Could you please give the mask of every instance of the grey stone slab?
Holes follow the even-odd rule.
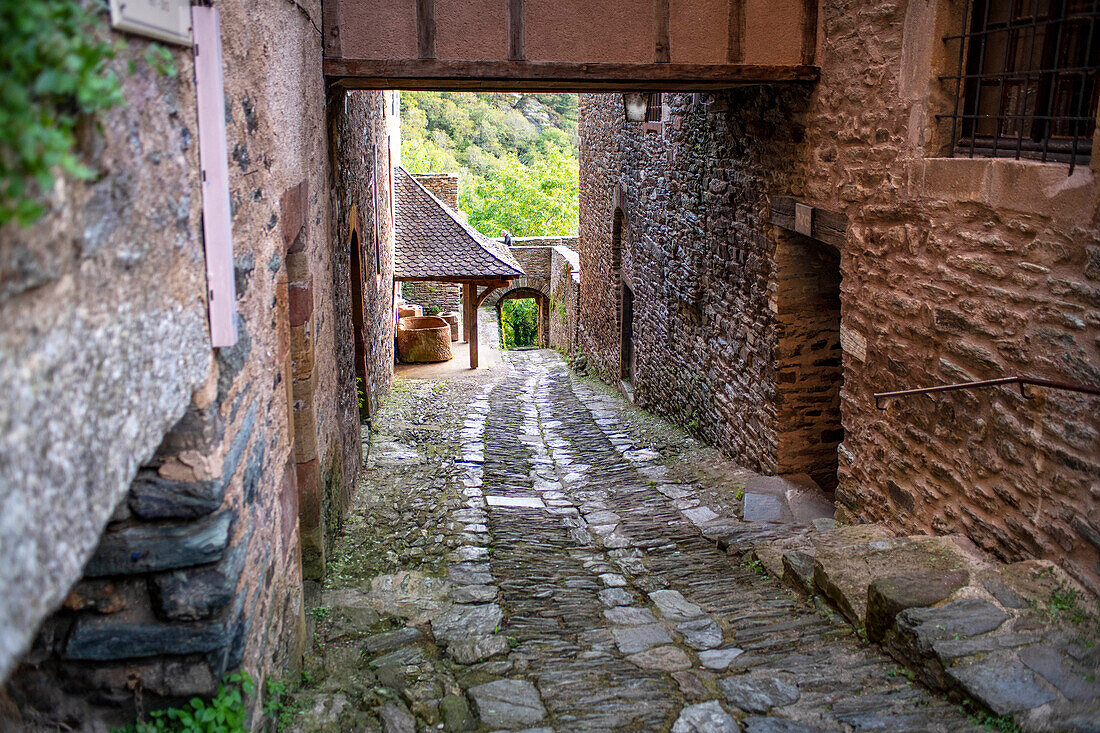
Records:
[[[509,648],[508,640],[504,636],[497,634],[473,635],[463,639],[452,641],[447,648],[447,653],[459,664],[473,664],[507,652]]]
[[[604,616],[612,623],[618,625],[633,626],[658,623],[658,619],[647,609],[628,606],[619,606],[604,611]]]
[[[416,733],[416,725],[415,718],[404,708],[394,703],[388,703],[379,708],[378,714],[381,720],[383,733]]]
[[[651,648],[628,656],[627,660],[643,669],[669,672],[687,669],[692,666],[691,660],[685,652],[678,647],[670,645],[664,645]]]
[[[498,593],[498,588],[494,585],[472,584],[458,586],[452,591],[451,598],[455,603],[463,604],[478,603],[484,603],[494,601]]]
[[[796,686],[778,679],[768,678],[728,677],[719,682],[719,688],[729,703],[746,712],[755,713],[765,713],[776,707],[782,707],[797,702],[801,695]]]
[[[735,658],[744,652],[741,648],[731,647],[729,648],[708,650],[699,652],[698,656],[701,664],[707,668],[721,671],[726,669]]]
[[[946,638],[967,638],[995,630],[1008,618],[1006,614],[990,602],[979,599],[967,598],[951,602],[938,607],[906,609],[897,615],[898,629],[903,632],[911,632],[916,636],[919,647],[926,653],[930,652],[933,641]]]
[[[600,591],[598,595],[603,604],[610,607],[619,606],[627,606],[633,603],[635,599],[631,593],[619,587],[611,587]]]
[[[701,617],[705,614],[700,607],[686,600],[678,591],[666,589],[649,592],[649,598],[654,602],[662,616],[671,621],[685,621]]]
[[[700,506],[691,509],[687,509],[682,512],[693,524],[701,525],[719,518],[720,515],[709,508],[704,506]]]
[[[492,507],[505,508],[533,508],[542,509],[546,506],[540,497],[516,497],[485,495],[484,498],[487,504]]]
[[[65,656],[70,659],[102,661],[159,655],[180,655],[214,651],[228,646],[231,640],[231,633],[224,622],[185,623],[136,623],[117,614],[105,616],[83,616],[77,621],[65,647]]]
[[[84,568],[85,576],[92,577],[152,572],[208,564],[220,561],[228,545],[234,513],[227,509],[200,520],[169,524],[143,525],[105,532],[95,553]]]
[[[621,627],[615,627],[611,631],[619,650],[625,654],[632,654],[656,646],[664,644],[671,644],[672,640],[663,626],[658,624],[650,624],[641,626]]]
[[[743,511],[742,516],[745,521],[764,522],[778,522],[783,519],[782,504],[777,497],[767,494],[745,492],[743,499]]]
[[[972,697],[980,701],[998,715],[1005,715],[1031,709],[1052,701],[1057,697],[1052,690],[1039,681],[1035,674],[1015,658],[993,657],[969,665],[952,667],[946,670],[947,675]]]
[[[722,709],[718,701],[714,700],[684,707],[671,729],[671,733],[737,733],[739,729],[735,721],[726,711]]]
[[[393,650],[419,641],[424,636],[418,629],[411,627],[406,627],[395,630],[367,637],[362,646],[363,653],[371,654]]]
[[[675,628],[683,637],[685,644],[696,650],[704,650],[713,648],[721,644],[723,640],[723,635],[716,622],[708,617],[704,617],[677,624]]]
[[[627,582],[623,576],[615,573],[606,573],[598,575],[600,580],[605,586],[610,588],[627,586]]]
[[[816,727],[786,718],[766,717],[746,717],[742,721],[745,733],[827,733],[826,729]]]
[[[380,669],[386,667],[403,667],[420,665],[427,661],[427,657],[423,649],[418,646],[407,646],[399,649],[369,661],[372,668]]]
[[[432,621],[432,630],[436,640],[448,643],[461,640],[472,635],[491,635],[498,628],[503,616],[500,606],[494,603],[474,605],[456,605]]]
[[[1020,661],[1027,667],[1041,676],[1060,691],[1067,698],[1072,701],[1100,700],[1100,684],[1096,680],[1097,669],[1088,669],[1073,662],[1069,655],[1049,645],[1034,645],[1020,650],[1018,654]]]
[[[536,688],[530,681],[515,679],[502,679],[473,687],[467,690],[482,724],[492,727],[517,728],[538,723],[546,717],[546,711]]]

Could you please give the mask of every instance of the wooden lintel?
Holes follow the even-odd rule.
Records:
[[[815,82],[819,77],[819,67],[803,65],[711,64],[644,63],[591,63],[508,61],[474,61],[419,59],[397,59],[385,60],[342,58],[327,58],[324,62],[324,72],[329,82],[350,89],[458,90],[473,91],[493,90],[514,91],[557,90],[603,92],[626,91],[691,91],[723,89],[747,85]]]
[[[773,225],[793,231],[805,228],[805,223],[808,215],[810,232],[799,232],[838,249],[844,247],[848,226],[848,218],[843,214],[805,205],[792,197],[773,197],[770,202],[770,220]],[[799,222],[798,212],[800,208],[804,212]],[[804,211],[810,209],[809,213]]]

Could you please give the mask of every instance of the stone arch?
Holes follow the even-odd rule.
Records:
[[[353,204],[350,209],[347,236],[350,253],[350,289],[351,295],[354,345],[353,358],[356,377],[362,380],[361,384],[365,386],[368,380],[365,339],[364,296],[365,281],[367,273],[360,230],[357,206]]]
[[[531,298],[536,301],[539,311],[538,334],[537,340],[539,348],[550,348],[550,314],[551,298],[549,282],[546,278],[526,276],[515,279],[509,288],[500,293],[495,299],[495,305],[499,322],[501,316],[502,304],[505,300]]]

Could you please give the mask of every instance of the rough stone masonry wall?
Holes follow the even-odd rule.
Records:
[[[571,357],[574,351],[577,322],[579,287],[580,275],[579,258],[575,250],[564,247],[554,246],[552,250],[551,263],[550,286],[551,291],[549,336],[550,346]]]
[[[766,101],[744,101],[750,106],[733,116],[734,100],[724,96],[697,102],[694,95],[670,95],[671,119],[659,132],[644,131],[641,124],[625,124],[621,95],[581,95],[581,262],[579,347],[594,370],[613,385],[618,383],[620,364],[619,288],[625,283],[634,291],[635,402],[679,423],[758,471],[776,469],[775,384],[776,328],[768,297],[773,284],[774,246],[765,232],[767,192],[784,161],[793,157],[796,143],[780,109],[769,109]],[[621,264],[615,272],[612,239],[616,210],[621,210]]]
[[[777,287],[773,256],[779,235],[768,223],[768,196],[788,196],[847,216],[850,223],[840,261],[843,357],[838,515],[847,520],[883,521],[900,532],[963,532],[1004,560],[1039,557],[1055,560],[1095,590],[1100,590],[1100,458],[1095,398],[1039,389],[1033,399],[1006,388],[909,399],[879,412],[871,395],[878,391],[1018,374],[1100,384],[1100,235],[1097,223],[1096,159],[1070,176],[1066,165],[1008,161],[942,159],[946,143],[934,117],[948,101],[936,78],[951,64],[942,51],[952,3],[853,2],[822,3],[821,80],[809,92],[763,86],[702,98],[703,106],[689,110],[686,95],[674,95],[669,123],[650,135],[622,122],[621,97],[582,97],[582,241],[581,344],[600,373],[612,373],[618,360],[610,240],[615,185],[621,182],[635,286],[638,400],[698,432],[756,468],[773,469],[776,454],[775,377],[777,337],[765,294]]]
[[[258,678],[296,664],[303,633],[294,437],[310,433],[320,456],[338,456],[343,468],[337,482],[351,483],[358,463],[358,418],[346,407],[349,389],[335,344],[346,336],[332,309],[342,285],[330,244],[330,193],[320,49],[318,1],[295,4],[269,1],[258,4],[221,3],[230,184],[240,338],[236,346],[212,351],[209,346],[191,53],[172,49],[178,76],[160,76],[143,62],[146,43],[134,37],[114,63],[129,104],[109,114],[102,130],[83,150],[98,174],[91,184],[65,182],[56,190],[51,213],[33,228],[3,230],[0,373],[6,399],[0,413],[4,507],[0,666],[4,674],[35,634],[37,639],[4,689],[27,721],[75,726],[96,718],[118,723],[133,716],[137,699],[148,709],[177,699],[213,693],[223,671],[241,666]],[[291,425],[291,362],[308,358],[314,375],[313,422]],[[306,330],[313,349],[299,348]]]
[[[401,283],[401,296],[407,303],[422,306],[426,315],[431,307],[438,307],[440,312],[453,311],[459,312],[461,321],[462,305],[462,285],[458,283],[452,283],[433,281],[406,281]]]

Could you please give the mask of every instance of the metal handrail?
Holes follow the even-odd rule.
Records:
[[[1020,384],[1021,396],[1028,397],[1024,390],[1024,385],[1031,385],[1076,392],[1093,395],[1100,395],[1100,387],[1042,379],[1025,376],[1014,376],[1001,378],[927,387],[880,393],[874,393],[876,408],[881,410],[886,409],[880,403],[881,399],[953,391],[974,388],[981,388],[1013,384]]]

